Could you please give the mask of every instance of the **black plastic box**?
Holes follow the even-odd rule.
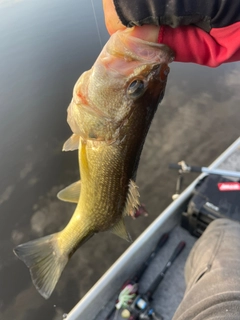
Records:
[[[240,220],[240,190],[235,191],[220,191],[218,187],[218,183],[223,182],[233,182],[233,180],[228,179],[222,176],[214,175],[208,175],[202,179],[196,187],[193,196],[188,205],[187,212],[183,212],[182,217],[181,225],[186,229],[193,235],[197,237],[201,235],[208,225],[212,221],[219,218],[229,218],[233,220]]]

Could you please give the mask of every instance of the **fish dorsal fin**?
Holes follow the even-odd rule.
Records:
[[[129,185],[128,194],[126,203],[123,214],[124,216],[127,215],[134,216],[134,213],[135,211],[140,205],[139,199],[140,195],[138,191],[138,187],[134,181],[132,180],[130,180]]]
[[[78,135],[74,134],[64,143],[62,151],[73,151],[78,149],[79,147],[79,141],[80,137]]]
[[[110,230],[110,232],[111,232],[123,239],[129,241],[127,242],[132,242],[132,239],[129,233],[127,232],[123,218],[121,218],[121,220],[116,223]]]
[[[76,182],[68,186],[60,191],[57,195],[58,199],[63,200],[61,201],[69,202],[78,203],[80,195],[81,183],[80,179],[79,181]]]

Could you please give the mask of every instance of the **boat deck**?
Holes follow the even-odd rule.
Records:
[[[132,275],[133,275],[149,254],[156,244],[161,235],[166,232],[170,232],[169,238],[167,242],[160,250],[144,274],[139,284],[139,293],[145,293],[150,285],[161,271],[170,257],[175,248],[180,241],[186,241],[186,246],[182,252],[174,262],[154,294],[152,305],[155,311],[159,314],[166,320],[171,320],[184,294],[185,289],[184,272],[184,267],[187,257],[197,238],[193,237],[190,233],[181,227],[179,223],[182,211],[186,208],[188,201],[192,194],[194,187],[203,175],[203,174],[188,187],[154,222],[133,244],[119,259],[69,314],[66,320],[78,320],[82,319],[91,320],[105,320],[110,311],[114,305],[122,283]],[[212,168],[219,168],[234,171],[240,171],[240,137],[209,167]],[[111,320],[118,320],[123,319],[120,312],[112,316]],[[96,313],[97,308],[102,311]]]

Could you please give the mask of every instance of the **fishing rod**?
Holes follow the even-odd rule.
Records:
[[[124,282],[121,288],[121,293],[120,291],[119,297],[123,297],[124,300],[124,294],[126,298],[133,296],[134,297],[137,295],[135,294],[136,290],[137,284],[152,261],[158,252],[164,245],[168,239],[170,234],[166,233],[160,237],[160,238],[157,244],[150,254],[147,259],[132,278],[129,279]],[[119,309],[120,308],[122,303],[126,308],[126,306],[123,300],[120,304],[118,303],[122,301],[116,301],[118,302],[109,313],[105,320],[110,320],[111,316],[112,316],[116,309],[116,305]]]
[[[193,166],[188,165],[183,161],[182,161],[178,163],[173,163],[169,164],[169,168],[173,169],[177,169],[181,171],[181,173],[185,173],[194,172],[204,173],[216,175],[222,175],[231,177],[240,178],[240,172],[234,171],[225,170],[219,169],[211,169],[207,167],[203,167]]]
[[[218,169],[212,169],[205,167],[191,166],[186,164],[185,161],[181,161],[176,164],[177,163],[171,163],[169,164],[169,168],[179,170],[179,174],[177,180],[175,193],[172,195],[172,199],[174,200],[178,198],[180,194],[183,181],[183,173],[196,172],[209,174],[233,177],[236,178],[240,178],[240,172]]]
[[[184,248],[186,244],[183,240],[177,246],[161,272],[150,286],[146,293],[142,295],[138,295],[128,309],[130,315],[128,319],[131,320],[143,319],[144,320],[161,320],[163,319],[161,315],[157,314],[151,306],[150,303],[153,298],[152,297],[157,288],[164,278],[167,272],[175,260],[177,258]]]

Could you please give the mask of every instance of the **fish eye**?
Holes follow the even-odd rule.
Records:
[[[144,92],[145,90],[145,86],[143,81],[138,79],[133,81],[129,84],[127,91],[128,95],[129,95],[133,98],[137,98],[141,96]]]

